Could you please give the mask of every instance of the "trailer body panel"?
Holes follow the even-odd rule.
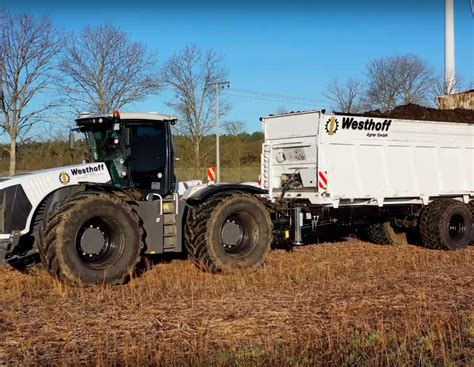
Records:
[[[450,197],[469,198],[474,196],[474,124],[407,120],[344,115],[326,115],[319,111],[300,113],[264,118],[265,136],[262,157],[262,187],[268,190],[273,201],[284,191],[286,177],[298,174],[301,181],[300,187],[288,189],[284,196],[288,198],[307,198],[313,203],[337,206],[341,204],[348,205],[402,203],[427,202],[434,197]]]

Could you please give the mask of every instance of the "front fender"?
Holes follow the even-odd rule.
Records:
[[[20,231],[22,235],[30,232],[33,223],[32,221],[39,208],[39,205],[44,202],[46,198],[52,196],[55,192],[62,193],[69,191],[74,191],[78,186],[82,186],[86,182],[93,184],[105,184],[111,181],[111,178],[106,167],[105,163],[99,162],[95,163],[81,164],[72,166],[60,167],[13,176],[5,180],[0,181],[0,198],[3,191],[9,200],[2,200],[2,205],[0,205],[0,214],[4,217],[3,222],[6,224],[5,216],[11,211],[12,217],[7,226],[0,231],[0,239],[9,236],[11,231]],[[21,188],[13,190],[12,187],[16,187]],[[24,193],[18,196],[14,193]]]

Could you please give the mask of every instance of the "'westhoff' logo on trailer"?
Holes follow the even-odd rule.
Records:
[[[331,136],[335,134],[340,127],[343,130],[349,130],[370,131],[367,134],[368,137],[388,137],[388,132],[392,124],[392,120],[388,119],[382,120],[375,120],[372,118],[367,118],[364,120],[357,120],[353,117],[342,117],[342,123],[340,124],[334,115],[331,118],[327,120],[325,127],[327,134]]]

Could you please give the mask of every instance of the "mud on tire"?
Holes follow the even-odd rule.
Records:
[[[272,223],[268,211],[259,199],[246,193],[236,192],[217,195],[199,206],[190,208],[186,221],[185,232],[186,246],[190,259],[202,270],[215,273],[220,272],[230,272],[238,270],[254,270],[262,265],[269,250],[272,240]]]
[[[135,269],[140,260],[143,243],[142,239],[143,235],[138,216],[129,204],[117,197],[107,193],[89,192],[85,191],[71,196],[57,206],[55,210],[48,214],[41,227],[38,248],[42,262],[48,271],[54,276],[65,282],[78,285],[119,284],[126,282]]]
[[[454,250],[461,249],[467,246],[471,240],[472,226],[472,213],[468,206],[459,201],[448,199],[440,199],[432,202],[423,210],[420,217],[419,226],[420,235],[424,246],[433,249]]]
[[[474,245],[474,200],[471,200],[467,205],[471,213],[472,226],[471,231],[471,236],[470,245]]]

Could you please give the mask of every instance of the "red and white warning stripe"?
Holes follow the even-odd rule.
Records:
[[[207,171],[208,179],[209,182],[211,183],[215,183],[216,177],[216,167],[212,166],[214,167],[209,167]]]
[[[328,186],[327,171],[319,171],[319,189],[326,191],[328,190]]]

